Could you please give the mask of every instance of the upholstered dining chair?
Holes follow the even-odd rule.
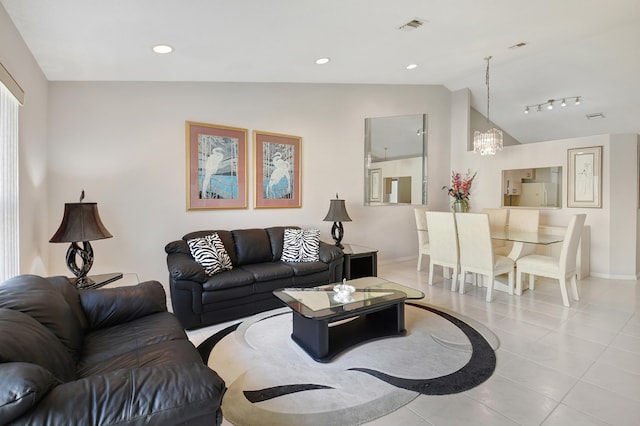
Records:
[[[474,273],[488,276],[488,283],[486,295],[486,301],[491,302],[496,275],[508,273],[508,282],[509,294],[513,295],[515,274],[514,270],[515,262],[507,256],[495,255],[492,246],[489,215],[480,213],[457,213],[456,218],[459,245],[461,277],[465,277],[466,273]],[[465,280],[461,279],[459,293],[464,293]]]
[[[508,216],[508,231],[527,232],[538,232],[539,224],[540,211],[535,209],[510,209]],[[511,244],[507,244],[503,247],[495,248],[494,250],[498,255],[507,256],[509,255],[511,248]]]
[[[414,210],[415,219],[418,238],[418,257],[417,270],[420,271],[422,264],[422,259],[423,255],[430,255],[430,250],[428,233],[427,224],[426,213],[428,209],[426,208],[416,207]]]
[[[491,232],[502,232],[506,231],[507,227],[507,221],[508,217],[509,209],[503,208],[483,208],[481,213],[488,214]],[[492,240],[492,246],[494,250],[505,247],[506,243],[502,240]]]
[[[558,279],[564,306],[570,307],[566,285],[568,279],[571,284],[572,295],[574,300],[579,300],[579,296],[577,284],[577,274],[576,261],[579,242],[586,218],[586,214],[577,214],[572,217],[567,228],[561,249],[559,258],[549,256],[533,254],[524,256],[518,259],[516,263],[517,276],[516,281],[516,293],[520,294],[522,290],[522,274],[526,273],[529,274],[529,289],[534,291],[535,276],[539,276]]]
[[[429,285],[433,285],[434,265],[440,265],[443,270],[443,277],[445,268],[452,268],[451,285],[451,291],[456,291],[457,280],[459,267],[459,259],[458,244],[455,217],[453,212],[445,212],[427,211],[426,216],[430,242]]]

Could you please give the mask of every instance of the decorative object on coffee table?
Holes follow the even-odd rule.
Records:
[[[330,200],[330,207],[326,216],[323,220],[333,222],[331,233],[337,247],[344,248],[340,241],[343,239],[344,231],[342,223],[344,221],[352,221],[346,210],[344,199],[339,199],[337,192],[336,194],[336,199]]]
[[[98,211],[97,203],[82,203],[85,195],[84,190],[82,190],[79,203],[65,203],[65,208],[62,221],[57,231],[51,238],[49,242],[55,243],[70,242],[71,244],[66,255],[66,262],[69,269],[76,277],[76,285],[81,286],[92,284],[91,280],[86,277],[93,264],[94,258],[93,251],[90,241],[111,238],[112,236],[101,221]],[[80,257],[82,263],[78,266],[77,257]],[[78,245],[79,241],[83,243],[82,248]]]

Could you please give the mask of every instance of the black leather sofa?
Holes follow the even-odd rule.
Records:
[[[22,275],[0,283],[0,425],[219,425],[222,421],[220,406],[225,387],[223,380],[205,365],[175,316],[166,310],[166,295],[160,282],[150,281],[135,286],[93,290],[78,290],[64,277],[43,278],[35,275]]]
[[[283,306],[282,302],[273,296],[272,291],[279,288],[292,287],[310,287],[342,281],[343,253],[341,249],[328,243],[320,242],[319,261],[313,262],[291,263],[280,261],[284,242],[284,229],[299,227],[290,227],[273,227],[264,229],[214,230],[193,232],[185,235],[181,240],[171,242],[165,246],[170,282],[170,289],[173,311],[186,329],[192,329],[235,319]],[[233,264],[233,269],[210,276],[206,275],[202,266],[195,261],[191,254],[186,240],[202,237],[217,232]]]

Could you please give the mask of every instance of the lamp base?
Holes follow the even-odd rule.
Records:
[[[343,249],[344,247],[341,243],[342,237],[343,239],[344,231],[343,226],[341,222],[334,222],[331,231],[332,237],[335,241],[335,245],[340,248]]]
[[[93,250],[89,241],[85,241],[82,248],[75,242],[71,243],[66,255],[66,260],[67,266],[71,272],[75,275],[78,280],[81,280],[86,277],[93,264],[94,258]],[[83,263],[79,266],[76,261],[79,256]]]

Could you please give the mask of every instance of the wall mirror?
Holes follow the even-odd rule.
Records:
[[[551,167],[507,170],[502,170],[502,184],[503,206],[506,207],[562,208],[562,166]]]
[[[408,115],[385,117],[365,118],[365,176],[364,201],[365,205],[427,204],[427,114]]]

